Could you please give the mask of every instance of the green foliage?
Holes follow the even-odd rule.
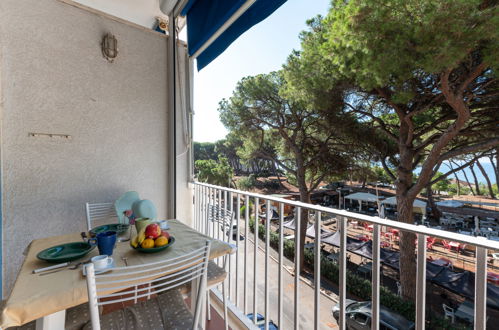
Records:
[[[243,220],[245,218],[246,210],[246,205],[242,205],[240,208],[240,216]],[[250,199],[249,206],[249,215],[253,214],[254,208],[254,204]]]
[[[380,291],[380,303],[384,306],[396,312],[410,320],[414,320],[414,304],[403,299],[385,287],[381,286]],[[354,295],[363,300],[370,300],[372,291],[371,282],[347,270],[347,289],[350,294]],[[324,254],[321,254],[321,274],[330,281],[336,284],[339,284],[339,266],[330,261]],[[295,243],[291,240],[283,240],[283,255],[289,259],[294,261],[295,253]],[[279,235],[271,230],[269,237],[270,246],[275,249],[279,249]],[[305,249],[305,264],[312,268],[314,264],[314,252],[309,249]],[[258,229],[258,235],[260,239],[265,239],[266,232],[265,225],[259,224]],[[253,218],[249,222],[250,231],[254,232],[255,226],[255,222]]]
[[[439,192],[448,192],[450,187],[450,179],[446,178],[444,178],[432,185],[432,190],[435,190]],[[439,172],[438,171],[434,177],[435,178],[439,177],[444,173]]]
[[[329,59],[343,75],[353,77],[360,86],[367,89],[388,85],[397,85],[399,89],[394,102],[405,103],[414,97],[414,91],[403,86],[406,81],[413,78],[416,71],[421,70],[431,73],[439,73],[465,60],[471,49],[480,47],[484,60],[497,67],[499,46],[499,22],[498,7],[491,2],[486,6],[482,0],[357,0],[348,1],[334,0],[332,9],[324,21],[325,29],[323,46],[320,53]]]
[[[386,172],[382,167],[378,166],[374,166],[372,169],[372,170],[374,173],[375,180],[379,182],[388,184],[393,183],[393,180],[388,176]]]
[[[193,142],[194,159],[195,161],[200,160],[215,160],[215,162],[218,158],[217,152],[216,154],[215,149],[215,143],[207,142]]]
[[[343,123],[343,129],[334,129],[331,125],[333,119],[318,116],[316,111],[304,102],[295,98],[289,98],[285,96],[286,83],[281,72],[272,72],[268,74],[262,74],[252,77],[246,77],[239,81],[230,99],[221,101],[219,107],[220,116],[223,123],[231,132],[235,132],[244,138],[243,148],[239,149],[238,155],[243,159],[250,160],[258,157],[271,160],[283,169],[297,178],[297,186],[303,191],[308,191],[309,187],[313,187],[327,175],[344,172],[351,160],[351,146],[355,141],[345,132],[356,132],[351,126],[351,118],[347,116],[337,117],[336,121]]]
[[[241,178],[237,181],[237,185],[238,189],[242,190],[247,191],[254,187],[255,187],[256,183],[257,183],[256,176],[253,174],[249,175],[251,176]]]
[[[219,160],[217,161],[211,159],[207,160],[197,160],[195,163],[196,172],[198,173],[197,179],[201,182],[206,182],[212,184],[226,187],[230,187],[233,175],[233,170],[225,157],[219,157]]]

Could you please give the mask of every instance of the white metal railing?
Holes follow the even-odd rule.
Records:
[[[298,250],[300,242],[300,222],[305,220],[300,218],[302,208],[315,211],[314,278],[314,311],[308,311],[314,315],[314,328],[318,330],[321,317],[319,306],[320,292],[321,234],[321,218],[323,214],[336,216],[338,230],[340,234],[339,255],[339,304],[340,310],[339,329],[346,329],[345,309],[346,305],[347,220],[359,220],[373,225],[372,282],[372,304],[371,329],[379,329],[380,293],[380,225],[417,234],[417,275],[416,316],[415,321],[416,329],[425,329],[426,265],[426,240],[430,236],[472,245],[476,248],[476,268],[474,306],[474,329],[485,329],[487,292],[487,250],[499,250],[499,242],[480,237],[476,237],[410,224],[399,222],[337,209],[227,188],[203,183],[195,182],[193,186],[194,200],[194,228],[217,239],[232,241],[232,237],[226,236],[226,229],[215,228],[215,222],[210,223],[206,206],[215,204],[232,212],[235,198],[235,228],[237,250],[235,256],[235,270],[232,264],[232,257],[229,261],[229,275],[228,297],[231,304],[242,310],[246,314],[253,312],[253,321],[256,322],[256,314],[262,309],[265,321],[265,329],[268,329],[270,307],[269,302],[270,288],[269,283],[269,240],[271,211],[270,202],[279,203],[279,228],[281,229],[284,221],[284,204],[297,207],[295,227],[295,275],[299,273],[296,269],[300,262]],[[259,243],[258,236],[258,208],[254,207],[255,230],[253,270],[248,267],[248,244],[250,212],[250,200],[257,206],[263,200],[266,204],[265,224],[266,232],[264,241],[265,263],[264,277],[257,268]],[[283,275],[284,259],[283,252],[284,230],[279,229],[277,308],[277,322],[280,329],[283,322]],[[300,327],[300,307],[299,300],[300,276],[294,276],[294,330]],[[264,304],[263,309],[258,304],[258,281],[264,281]],[[249,295],[248,283],[251,273],[253,277],[252,307],[250,311],[248,299]],[[243,219],[241,219],[240,209],[242,200],[246,206]],[[244,235],[244,245],[240,245],[239,235]],[[241,255],[240,250],[244,247],[245,254]],[[244,228],[240,228],[242,221]]]

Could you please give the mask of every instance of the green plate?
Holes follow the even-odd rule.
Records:
[[[147,249],[139,247],[135,248],[134,249],[140,252],[145,253],[154,253],[162,251],[166,249],[175,243],[175,238],[171,236],[170,237],[168,244],[160,247],[149,248]]]
[[[108,224],[99,226],[91,229],[89,233],[91,237],[95,237],[98,234],[104,232],[110,231],[114,231],[119,235],[122,233],[127,231],[130,225],[128,224],[122,224],[116,223],[114,224]]]
[[[84,242],[73,242],[51,247],[42,251],[37,254],[38,259],[53,263],[58,263],[72,261],[80,258],[84,256],[94,249],[96,247]]]

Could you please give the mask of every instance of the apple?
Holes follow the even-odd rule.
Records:
[[[170,234],[166,231],[163,230],[161,233],[161,236],[163,236],[167,238],[169,241],[170,237]]]
[[[159,225],[155,223],[148,225],[145,230],[145,235],[146,237],[154,239],[160,236],[161,234],[161,229]]]

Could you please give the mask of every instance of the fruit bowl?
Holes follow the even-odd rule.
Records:
[[[132,246],[131,246],[133,249],[138,251],[142,253],[154,253],[162,251],[166,249],[175,243],[175,238],[172,236],[169,237],[168,244],[167,244],[163,246],[150,248],[143,248],[139,246],[135,248]]]

